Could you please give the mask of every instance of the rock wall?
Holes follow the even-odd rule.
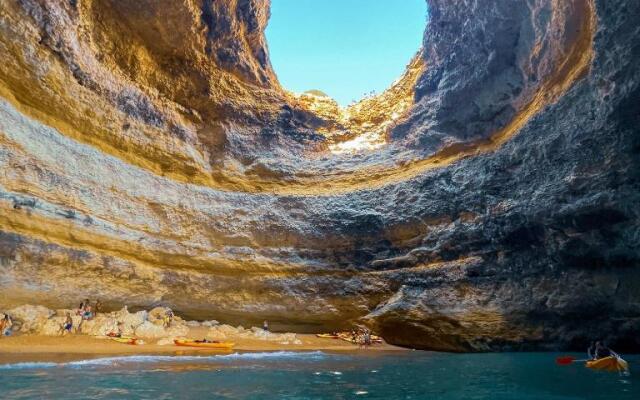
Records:
[[[312,331],[342,328],[358,321],[368,324],[392,343],[421,348],[461,351],[580,347],[593,338],[605,338],[620,349],[637,349],[640,324],[640,187],[639,148],[640,61],[639,3],[630,0],[428,1],[430,14],[422,48],[404,76],[385,93],[344,110],[290,94],[281,88],[270,65],[263,31],[268,19],[269,2],[255,0],[187,0],[166,6],[162,2],[3,0],[0,9],[0,209],[0,309],[27,303],[61,309],[83,297],[101,298],[107,307],[168,305],[187,317],[248,324],[268,319],[296,329]],[[378,148],[335,154],[332,147],[373,131],[382,139]]]

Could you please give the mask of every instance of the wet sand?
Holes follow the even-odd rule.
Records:
[[[299,344],[285,344],[262,340],[231,337],[225,340],[236,344],[232,351],[180,347],[172,345],[161,346],[156,344],[156,339],[144,339],[145,345],[131,345],[120,343],[107,339],[81,335],[70,335],[63,337],[42,336],[34,335],[17,335],[0,339],[0,364],[18,362],[53,361],[57,362],[93,358],[100,356],[127,355],[187,355],[210,354],[227,354],[232,352],[275,351],[298,351],[359,352],[368,353],[384,351],[406,351],[406,349],[386,344],[376,344],[365,349],[345,341],[337,339],[320,338],[310,334],[298,334],[297,338],[303,343]],[[192,328],[189,335],[195,338],[206,337],[207,328]]]

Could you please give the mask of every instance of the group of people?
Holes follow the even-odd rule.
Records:
[[[372,345],[372,335],[370,330],[364,327],[360,327],[351,329],[351,336],[352,342],[357,344],[361,347],[367,347]]]
[[[75,314],[81,317],[81,321],[77,328],[79,328],[83,321],[90,320],[94,318],[96,313],[100,311],[102,306],[100,300],[96,300],[96,301],[92,307],[90,299],[86,299],[81,302],[78,308],[76,309]],[[66,312],[65,320],[62,324],[60,328],[60,334],[64,336],[71,333],[74,326],[74,322],[70,312]]]
[[[13,322],[11,317],[7,314],[5,314],[3,318],[0,319],[0,338],[6,336],[10,336],[12,331]]]
[[[89,320],[93,319],[96,313],[101,311],[101,304],[100,300],[96,300],[93,307],[89,299],[86,299],[81,303],[76,311],[76,315],[81,316],[83,320]]]
[[[607,347],[604,343],[605,342],[597,341],[595,342],[591,342],[591,344],[587,351],[588,357],[591,360],[595,360],[604,358],[612,356],[618,356],[617,354]]]

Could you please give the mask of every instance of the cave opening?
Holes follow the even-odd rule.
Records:
[[[330,0],[326,1],[304,0],[271,0],[271,16],[266,30],[266,34],[271,62],[281,84],[285,89],[295,93],[334,100],[341,109],[364,99],[374,97],[385,90],[400,77],[421,48],[427,17],[427,3],[423,0],[405,0],[401,2],[358,0]]]

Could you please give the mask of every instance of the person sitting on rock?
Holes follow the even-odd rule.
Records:
[[[100,300],[96,300],[95,306],[94,307],[94,311],[96,314],[102,312],[102,302],[101,304]]]
[[[88,305],[85,305],[84,311],[82,315],[82,319],[85,320],[89,320],[93,319],[93,315],[92,308],[90,304],[86,304]]]
[[[71,333],[71,331],[73,327],[73,321],[71,317],[70,313],[66,313],[66,317],[65,321],[62,326],[62,331],[61,333],[63,337],[67,334]]]
[[[0,337],[6,336],[10,336],[11,334],[11,328],[13,324],[11,317],[7,314],[6,313],[0,322]]]
[[[86,308],[89,304],[89,299],[85,299],[85,300],[81,302],[79,307],[77,311],[77,315],[82,316],[83,316],[86,310]]]

